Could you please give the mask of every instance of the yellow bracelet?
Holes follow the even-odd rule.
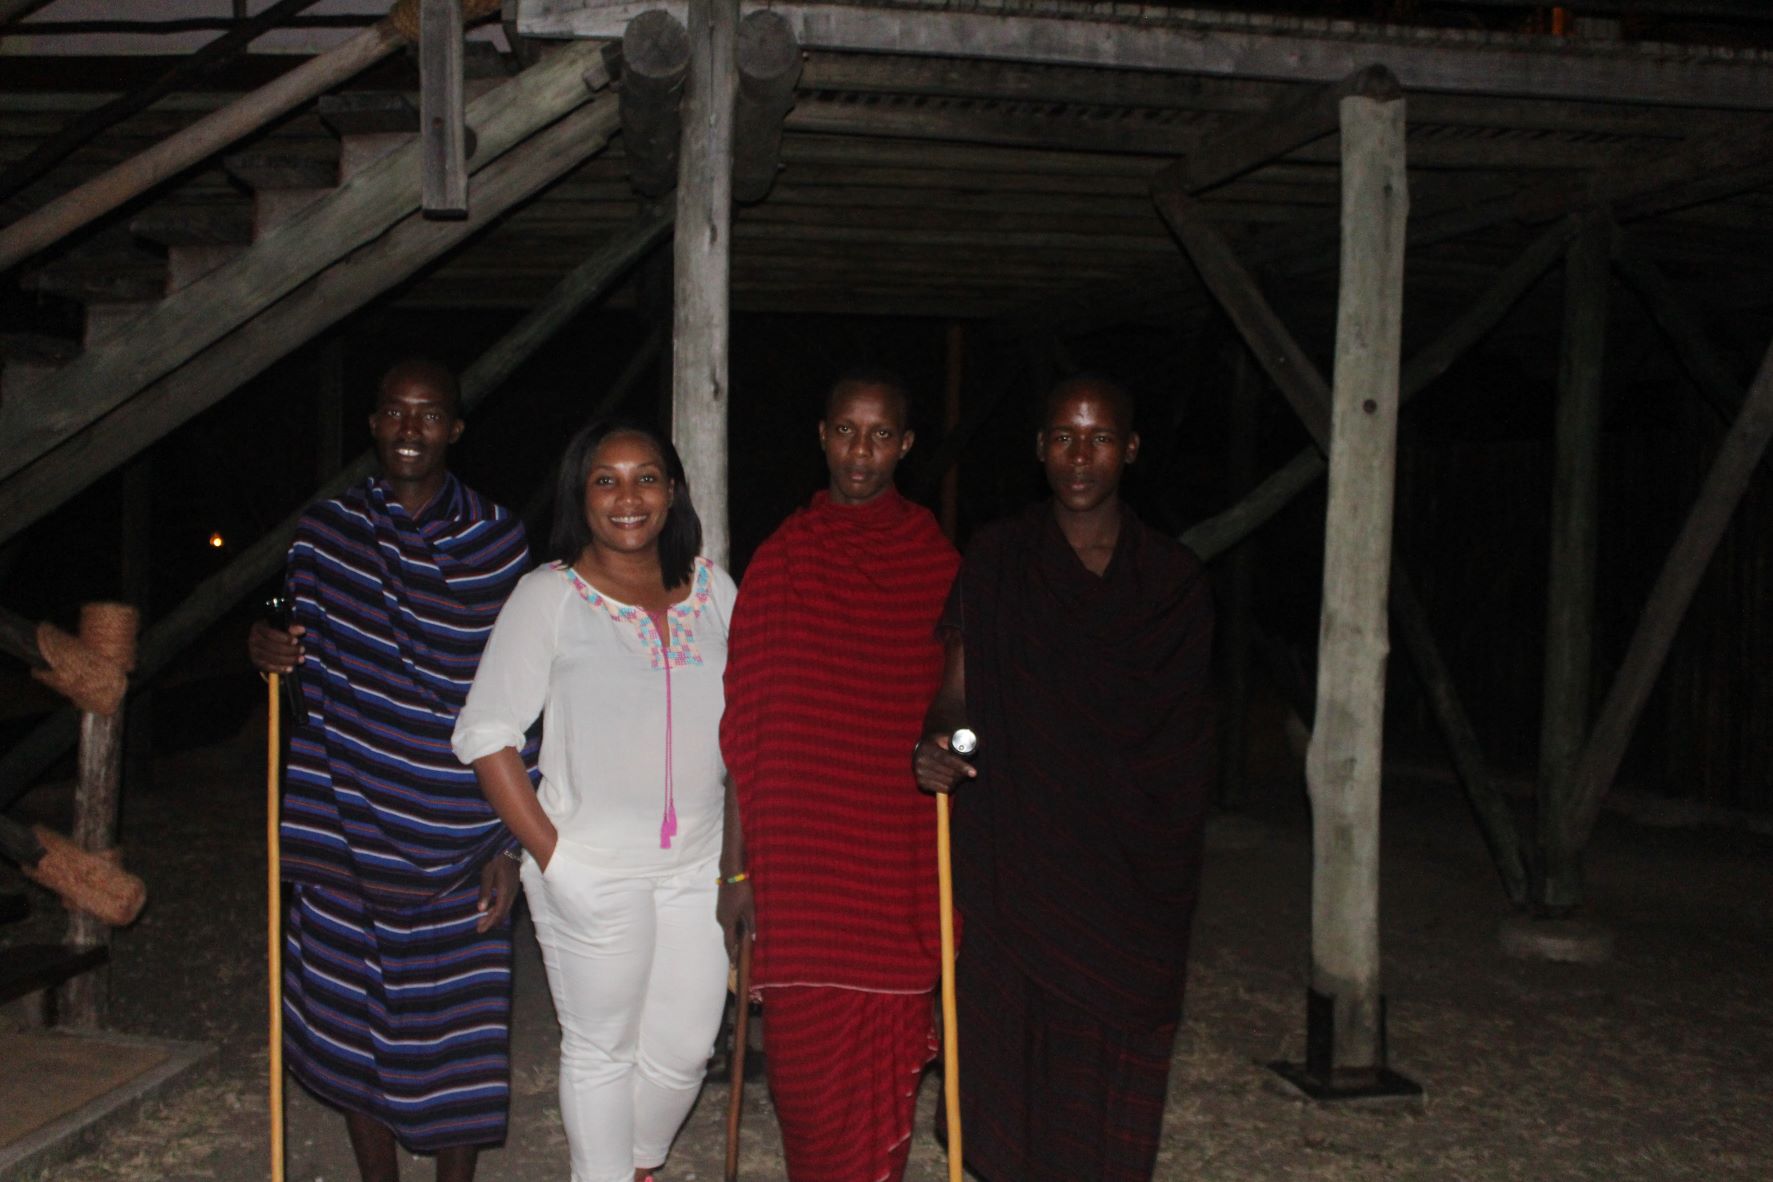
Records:
[[[733,875],[727,876],[718,875],[716,880],[718,885],[737,885],[748,881],[749,875],[747,871],[741,871]]]

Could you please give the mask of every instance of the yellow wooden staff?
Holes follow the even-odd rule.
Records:
[[[957,1009],[955,986],[955,949],[952,858],[951,851],[950,796],[940,792],[936,797],[939,888],[944,1075],[944,1091],[948,1138],[947,1143],[950,1182],[963,1182],[963,1142],[959,1082]],[[970,758],[977,748],[977,738],[970,729],[960,728],[950,738],[949,749],[964,758]]]
[[[269,1066],[270,1182],[283,1182],[285,1165],[281,1001],[281,958],[280,803],[280,723],[281,689],[279,674],[271,673],[266,676],[269,692],[267,754],[267,930],[269,993]]]

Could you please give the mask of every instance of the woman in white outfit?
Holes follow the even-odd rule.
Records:
[[[483,791],[522,846],[522,876],[561,1027],[560,1093],[574,1182],[645,1180],[663,1161],[696,1096],[722,1014],[728,963],[715,913],[725,771],[717,743],[729,616],[736,589],[727,573],[697,554],[701,532],[678,455],[667,440],[635,422],[594,423],[574,438],[560,464],[551,562],[522,578],[498,617],[452,739],[456,755],[474,767]],[[525,732],[541,716],[540,788],[533,791],[518,754]]]

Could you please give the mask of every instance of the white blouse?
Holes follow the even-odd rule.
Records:
[[[663,646],[648,612],[600,594],[567,565],[551,562],[521,578],[497,619],[454,732],[451,747],[464,764],[523,743],[523,735],[539,714],[543,720],[538,799],[578,859],[603,869],[665,874],[718,855],[722,830],[724,765],[718,744],[729,619],[737,588],[728,574],[705,558],[696,558],[690,594],[669,609],[669,646]]]

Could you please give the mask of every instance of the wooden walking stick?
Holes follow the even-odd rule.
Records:
[[[948,1182],[963,1182],[963,1146],[959,1086],[957,1013],[955,986],[955,950],[950,815],[950,797],[944,793],[936,795],[941,957],[941,993],[943,1028],[944,1092],[947,1127]]]
[[[950,796],[944,792],[936,795],[940,925],[944,1084],[949,1182],[964,1182],[962,1124],[960,1106],[957,1009],[955,983],[956,950],[954,931],[953,879],[951,847]],[[950,736],[949,749],[969,761],[977,748],[977,735],[963,726]]]
[[[743,932],[740,937],[735,996],[736,1007],[732,1050],[730,1056],[730,1083],[726,1133],[726,1149],[724,1182],[738,1182],[739,1131],[741,1119],[746,1055],[748,1046],[748,1023],[750,1000],[752,941],[750,932]]]
[[[268,686],[267,785],[267,930],[269,997],[269,1087],[271,1182],[283,1182],[285,1164],[281,1000],[281,887],[280,864],[280,713],[282,694],[279,674],[269,673],[266,678]]]

